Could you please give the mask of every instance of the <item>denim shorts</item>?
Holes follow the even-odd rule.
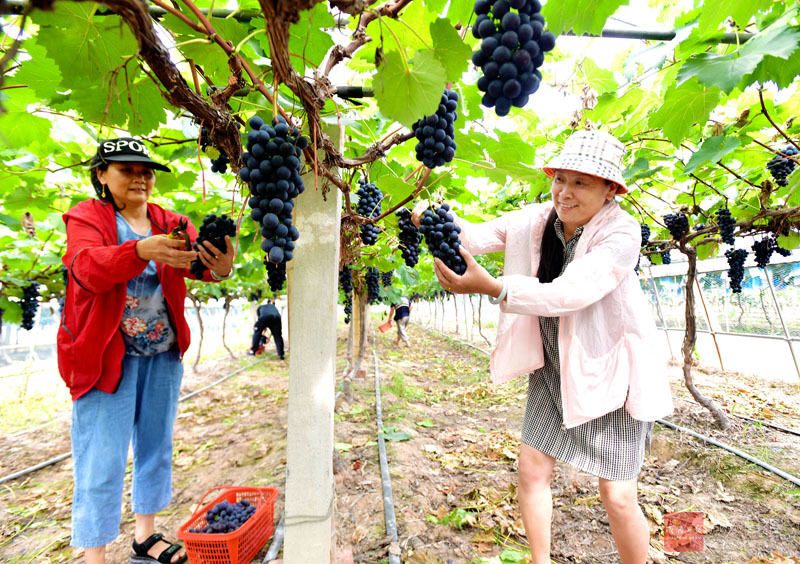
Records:
[[[93,389],[73,402],[71,441],[72,445],[74,483],[71,546],[87,548],[103,546],[114,541],[119,534],[124,481],[129,445],[133,445],[133,462],[131,506],[134,513],[153,514],[164,508],[171,500],[172,456],[172,439],[183,369],[178,351],[172,350],[152,356],[124,356],[122,376],[117,390],[112,394]]]

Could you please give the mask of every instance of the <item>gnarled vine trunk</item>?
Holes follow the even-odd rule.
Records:
[[[696,249],[681,242],[680,251],[688,257],[688,268],[684,287],[685,301],[685,314],[686,328],[682,347],[683,359],[683,373],[686,386],[693,397],[699,404],[708,409],[721,429],[726,430],[730,427],[730,422],[728,417],[716,404],[712,399],[703,395],[696,387],[694,383],[692,373],[693,355],[697,336],[695,318],[694,286],[696,277],[697,258]]]

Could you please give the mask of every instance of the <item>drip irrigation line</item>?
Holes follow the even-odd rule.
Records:
[[[751,418],[746,416],[735,414],[730,414],[736,417],[760,424],[767,427],[773,428],[780,431],[798,436],[800,436],[800,431],[788,428],[783,427],[763,421]]]
[[[702,435],[691,430],[674,424],[658,418],[655,422],[672,429],[684,432],[698,439],[728,451],[765,469],[791,482],[796,485],[800,486],[800,479],[736,448],[728,444],[719,442],[712,438]],[[739,415],[734,416],[746,419],[793,434],[800,435],[797,431],[783,428],[743,416]],[[445,335],[448,338],[468,344],[464,342]]]
[[[7,476],[0,478],[0,484],[19,478],[64,460],[73,456],[71,451],[57,456],[49,460]],[[184,401],[203,391],[204,391],[220,383],[241,372],[265,361],[266,357],[262,359],[241,368],[207,386],[179,398],[178,402]]]
[[[800,487],[800,478],[796,477],[781,470],[749,454],[724,443],[719,442],[712,438],[702,435],[691,430],[660,419],[655,421],[665,426],[688,434],[696,438],[726,450],[759,466],[789,481]]]
[[[267,564],[272,560],[276,559],[283,543],[285,526],[284,519],[284,514],[282,514],[278,524],[274,532],[270,546],[263,560],[263,564]]]
[[[0,484],[10,481],[34,472],[38,470],[57,463],[66,459],[72,456],[72,451],[59,455],[49,460],[2,478],[0,478]]]
[[[373,353],[375,368],[375,394],[376,416],[378,432],[378,441],[384,511],[385,521],[387,534],[391,536],[392,543],[398,543],[396,519],[391,486],[391,480],[388,467],[385,443],[383,432],[382,411],[380,389],[380,379],[377,354],[373,348]],[[390,544],[388,560],[390,564],[401,564],[399,556],[392,553]]]

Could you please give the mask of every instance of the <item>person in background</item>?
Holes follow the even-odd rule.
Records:
[[[397,326],[397,334],[396,345],[400,344],[401,339],[405,342],[406,346],[410,348],[410,341],[407,334],[407,328],[412,307],[410,300],[405,296],[401,296],[399,304],[392,304],[388,313],[387,320],[392,318],[392,314]]]
[[[181,360],[190,343],[190,331],[184,315],[185,278],[194,278],[188,267],[197,258],[207,267],[202,279],[207,282],[229,278],[233,274],[234,246],[226,236],[227,253],[206,242],[196,251],[186,247],[198,234],[188,218],[149,202],[158,171],[170,172],[168,167],[149,158],[143,143],[131,137],[101,141],[91,163],[91,179],[97,198],[80,202],[62,216],[66,225],[67,247],[62,261],[70,277],[57,336],[59,373],[71,392],[73,403],[71,438],[74,469],[71,546],[85,548],[85,564],[104,564],[107,545],[119,536],[124,481],[129,445],[133,446],[132,501],[135,522],[131,564],[186,563],[185,549],[155,532],[155,514],[169,504],[171,498],[173,429],[183,371]]]
[[[282,325],[280,313],[274,304],[275,300],[271,298],[268,302],[260,306],[257,311],[257,320],[254,326],[254,331],[251,344],[251,349],[248,354],[255,355],[261,346],[264,330],[269,329],[275,343],[277,354],[280,359],[284,360],[284,342],[282,338]]]
[[[622,564],[646,564],[650,531],[637,499],[637,481],[655,420],[669,415],[673,409],[670,388],[651,310],[634,271],[639,256],[641,235],[639,223],[614,201],[614,196],[628,191],[621,171],[625,146],[609,133],[585,130],[571,134],[560,153],[542,169],[551,179],[552,202],[530,205],[477,225],[455,218],[460,227],[461,253],[468,268],[460,277],[435,258],[435,272],[444,289],[456,293],[484,293],[500,308],[496,346],[490,361],[492,380],[498,384],[528,374],[528,398],[523,422],[518,467],[520,508],[534,564],[549,564],[552,509],[550,482],[556,459],[598,477],[599,490]],[[494,279],[471,255],[504,251],[504,275]],[[412,220],[417,226],[424,205],[413,211]]]

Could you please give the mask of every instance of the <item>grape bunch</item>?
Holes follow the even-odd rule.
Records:
[[[38,296],[39,298],[39,283],[35,282],[31,282],[28,286],[24,287],[23,292],[23,297],[21,302],[22,314],[22,318],[21,327],[26,330],[30,330],[33,329],[35,317],[39,307]]]
[[[512,106],[523,108],[528,101],[529,96],[538,90],[542,76],[538,68],[544,63],[544,53],[554,49],[556,38],[554,34],[544,30],[546,22],[541,13],[541,2],[537,0],[476,0],[473,10],[477,17],[472,28],[473,37],[482,39],[479,49],[472,54],[472,62],[484,72],[477,82],[478,89],[483,92],[482,104],[487,107],[494,107],[498,116],[506,116]]]
[[[689,224],[687,216],[682,213],[678,213],[674,214],[667,214],[663,216],[667,227],[673,239],[677,241],[683,238],[684,235],[688,232]]]
[[[648,224],[641,224],[641,246],[644,247],[648,242],[651,234],[651,230]]]
[[[256,507],[247,500],[243,499],[238,502],[233,504],[224,499],[206,512],[206,520],[207,524],[201,528],[191,528],[187,530],[191,533],[212,534],[223,534],[232,532],[240,528],[256,511]]]
[[[374,183],[368,183],[363,179],[359,179],[360,188],[355,192],[359,197],[356,213],[369,218],[378,217],[381,213],[381,202],[383,198],[383,194]],[[376,243],[380,229],[376,224],[366,224],[360,227],[360,232],[362,243],[366,246],[372,245]]]
[[[352,274],[349,266],[344,266],[339,273],[339,285],[345,296],[344,307],[345,319],[345,323],[349,323],[352,312],[352,294],[353,290],[352,281]]]
[[[775,252],[785,257],[790,255],[791,251],[781,248],[774,237],[770,235],[771,236],[766,236],[760,240],[754,242],[751,248],[754,251],[756,266],[764,270],[769,263],[772,253]]]
[[[754,242],[751,248],[754,253],[755,262],[758,268],[765,269],[768,264],[774,249],[773,245],[775,240],[768,236]]]
[[[787,157],[793,157],[798,155],[798,149],[790,145],[783,149],[781,153],[786,156],[776,155],[765,165],[779,186],[788,186],[787,178],[797,165],[797,162]]]
[[[665,251],[661,253],[660,254],[662,260],[662,264],[666,265],[671,264],[671,258],[670,251]]]
[[[366,272],[365,276],[365,280],[367,287],[367,298],[369,304],[375,304],[380,303],[380,274],[376,267],[369,267]]]
[[[398,225],[400,230],[399,237],[402,256],[406,265],[413,268],[417,263],[419,259],[419,244],[422,240],[422,236],[416,226],[411,222],[411,211],[402,206],[396,213],[398,217]]]
[[[265,255],[264,262],[267,272],[268,284],[273,293],[279,292],[283,287],[287,277],[286,270],[286,263],[284,262],[276,264],[269,261],[269,257]]]
[[[208,214],[205,217],[199,230],[198,236],[193,246],[196,251],[202,243],[208,241],[215,247],[222,252],[227,253],[227,245],[225,240],[225,236],[234,237],[236,233],[234,221],[225,214],[220,215],[219,217],[214,214]],[[198,257],[192,261],[190,267],[190,272],[198,279],[202,279],[204,273],[207,268]]]
[[[391,286],[392,284],[392,280],[394,272],[394,270],[390,270],[390,271],[382,273],[381,274],[381,283],[383,287]]]
[[[444,202],[437,210],[426,209],[421,218],[420,231],[423,235],[429,251],[433,256],[442,260],[449,269],[460,275],[466,271],[466,265],[459,251],[460,241],[458,236],[461,231],[460,227],[454,223],[454,218],[450,212],[450,206]]]
[[[747,250],[741,249],[728,249],[725,253],[729,267],[728,272],[729,285],[733,293],[741,293],[742,290],[741,285],[744,275],[744,264],[748,254]]]
[[[457,92],[446,89],[443,93],[436,113],[422,118],[413,124],[412,130],[418,142],[415,147],[416,158],[427,168],[432,169],[450,162],[454,157],[457,146],[454,140],[455,131],[454,123],[458,116],[457,110],[459,97]]]
[[[248,123],[251,129],[247,136],[246,151],[241,158],[246,165],[239,171],[240,179],[249,183],[251,194],[248,203],[251,209],[251,218],[260,226],[262,238],[261,247],[266,254],[265,265],[273,264],[272,276],[277,284],[279,266],[292,259],[296,241],[300,235],[296,227],[291,224],[295,198],[306,189],[300,175],[302,150],[308,146],[308,139],[300,134],[299,130],[280,116],[272,119],[271,125],[264,123],[260,117],[252,116]],[[276,288],[271,286],[273,291],[278,291],[282,286]]]
[[[716,218],[720,236],[723,242],[733,246],[734,243],[734,232],[735,220],[731,215],[730,211],[726,208],[719,208],[716,212]]]
[[[205,127],[201,127],[201,134],[200,145],[203,152],[206,153],[209,146],[217,152],[219,156],[215,158],[210,158],[211,164],[211,171],[220,174],[227,172],[227,168],[230,161],[226,153],[214,147],[209,132]]]

